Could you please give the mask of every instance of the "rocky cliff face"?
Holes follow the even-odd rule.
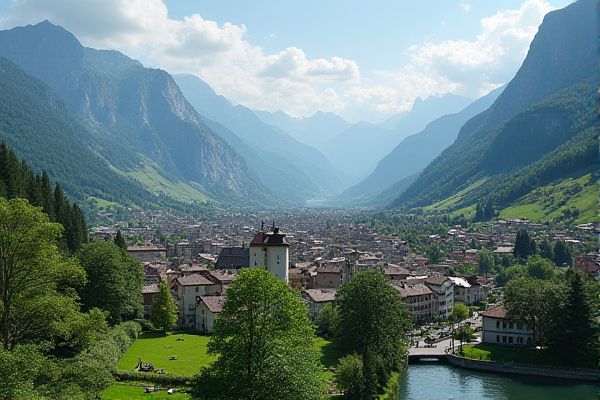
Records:
[[[248,168],[243,158],[207,127],[194,109],[187,101],[170,75],[162,70],[145,68],[139,63],[117,52],[84,48],[71,33],[46,21],[39,24],[0,32],[0,54],[10,59],[51,86],[65,101],[69,110],[90,128],[91,133],[88,144],[117,168],[126,171],[141,169],[148,161],[166,178],[174,181],[183,180],[215,199],[260,199],[268,202],[267,191]]]

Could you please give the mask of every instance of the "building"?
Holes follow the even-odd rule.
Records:
[[[406,281],[404,282],[392,281],[391,284],[400,294],[405,301],[407,308],[412,313],[414,322],[418,324],[432,320],[434,316],[434,312],[435,308],[434,304],[435,300],[433,291],[426,285],[422,283]]]
[[[311,275],[311,287],[315,289],[334,288],[339,288],[342,284],[342,272],[341,268],[337,267],[324,267],[320,268],[317,268],[314,274]]]
[[[213,333],[215,322],[219,315],[222,311],[227,297],[223,295],[214,295],[212,296],[200,296],[199,300],[195,309],[196,315],[195,319],[196,323],[196,329],[201,332],[206,333]]]
[[[147,317],[151,314],[152,307],[154,300],[155,295],[160,292],[159,284],[150,284],[148,285],[144,285],[142,289],[142,296],[143,302],[144,316]]]
[[[173,282],[172,287],[176,292],[180,314],[180,321],[179,325],[183,327],[190,327],[192,328],[196,326],[196,306],[200,297],[211,295],[220,295],[222,292],[222,284],[214,282],[199,274],[194,274],[183,277],[179,277]]]
[[[289,249],[290,245],[286,238],[286,235],[281,232],[279,228],[273,225],[272,232],[266,232],[262,230],[256,234],[254,238],[251,242],[249,248],[250,267],[262,267],[287,282],[289,281]]]
[[[308,309],[309,314],[314,321],[317,318],[324,304],[334,301],[336,294],[337,293],[335,289],[306,289],[301,292],[302,299],[307,303]]]
[[[454,284],[449,278],[442,276],[431,276],[423,280],[423,283],[431,289],[434,295],[434,317],[444,319],[448,319],[453,311],[454,303]]]
[[[457,277],[448,277],[454,284],[454,302],[461,302],[468,306],[476,304],[485,298],[487,292],[483,286],[479,284],[476,277],[463,278]]]
[[[217,259],[216,264],[216,268],[222,269],[225,268],[241,268],[250,266],[250,254],[249,249],[244,246],[240,247],[226,247],[221,250]]]
[[[145,246],[147,247],[129,246],[127,250],[128,255],[142,262],[150,262],[158,260],[165,260],[167,257],[167,247],[153,247]]]
[[[534,342],[534,335],[532,330],[525,321],[513,320],[508,318],[506,310],[502,304],[481,313],[482,317],[482,342],[487,343],[511,346],[528,347],[532,346]]]

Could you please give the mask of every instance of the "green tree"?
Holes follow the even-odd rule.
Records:
[[[88,310],[95,307],[108,312],[108,319],[113,325],[125,320],[142,316],[141,291],[143,284],[143,269],[140,263],[132,259],[113,243],[104,241],[94,241],[83,246],[77,255],[88,276],[89,282],[80,292],[84,310]]]
[[[554,252],[552,244],[549,242],[547,237],[544,237],[544,238],[540,244],[539,248],[539,252],[541,256],[549,260],[553,260],[554,258]]]
[[[464,303],[458,302],[454,304],[454,307],[450,318],[451,318],[452,321],[461,321],[469,317],[469,309]]]
[[[405,362],[405,353],[407,346],[407,339],[406,332],[411,328],[411,317],[405,306],[403,299],[382,274],[371,272],[356,274],[352,281],[343,285],[340,289],[336,301],[339,307],[340,321],[336,342],[343,354],[350,354],[355,353],[362,357],[365,392],[365,398],[376,395],[386,384],[392,372],[402,369]]]
[[[17,345],[12,352],[0,348],[0,369],[2,377],[0,380],[0,399],[5,400],[17,399],[22,400],[33,400],[39,398],[35,390],[34,385],[36,379],[43,367],[44,363],[44,357],[36,347],[32,345]]]
[[[351,400],[360,400],[364,398],[365,387],[364,386],[365,379],[364,378],[362,357],[354,353],[343,357],[339,360],[334,379],[336,385],[344,394],[344,398]]]
[[[337,308],[333,303],[330,302],[323,305],[316,320],[316,323],[319,331],[328,336],[331,337],[335,336],[339,322],[339,312]]]
[[[495,261],[492,253],[488,249],[484,248],[477,254],[478,264],[479,273],[487,276],[488,273],[494,271],[495,267]]]
[[[120,230],[118,230],[114,239],[114,244],[118,246],[120,248],[125,251],[127,250],[127,244]]]
[[[548,280],[554,277],[557,273],[557,269],[555,265],[550,261],[540,256],[531,256],[527,261],[525,267],[527,276],[537,279]]]
[[[167,285],[162,281],[159,286],[159,293],[155,294],[151,312],[151,321],[155,328],[162,330],[165,333],[171,330],[177,319],[177,314],[175,306]]]
[[[434,244],[430,244],[432,245],[427,246],[425,250],[425,253],[430,263],[437,263],[443,260],[445,256],[445,253],[440,249],[438,245]]]
[[[298,295],[283,281],[263,269],[244,269],[229,287],[223,311],[216,323],[214,332],[208,346],[209,354],[218,355],[217,360],[202,371],[194,386],[197,396],[207,399],[318,399],[322,396],[324,385],[318,353],[315,346],[314,331],[305,306]]]
[[[517,232],[513,253],[514,256],[518,258],[523,260],[527,258],[531,253],[530,252],[531,241],[530,236],[527,230],[522,229]]]
[[[560,354],[565,362],[573,366],[589,366],[597,339],[594,329],[594,317],[587,289],[584,282],[586,278],[580,273],[570,268],[565,275],[566,292],[562,308],[559,304],[554,304],[555,309],[553,329],[549,335],[549,345],[556,353]]]
[[[75,276],[75,280],[84,278],[81,268],[62,257],[56,245],[62,229],[59,224],[50,222],[48,216],[39,209],[31,206],[25,199],[13,199],[8,201],[0,197],[0,327],[3,349],[11,349],[16,345],[29,340],[38,341],[50,339],[55,332],[78,311],[75,293],[66,285],[58,284],[68,282],[64,275],[69,275],[69,279]]]
[[[573,266],[573,248],[564,241],[560,240],[556,240],[554,244],[553,251],[553,260],[556,265],[560,267],[564,266],[571,267]]]

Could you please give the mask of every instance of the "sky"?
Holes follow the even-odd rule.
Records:
[[[571,0],[385,0],[278,0],[0,0],[0,29],[40,22],[46,18],[72,32],[86,46],[118,50],[150,67],[162,68],[171,73],[190,73],[198,76],[231,101],[254,109],[272,111],[282,110],[293,116],[306,117],[318,111],[335,112],[351,122],[361,120],[379,122],[397,113],[409,111],[415,99],[452,93],[474,99],[509,81],[517,71],[545,14],[570,4]]]

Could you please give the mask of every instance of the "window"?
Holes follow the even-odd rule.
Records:
[[[521,323],[517,323],[517,329],[522,330],[523,328],[523,324]]]
[[[496,328],[498,328],[499,330],[500,326],[500,321],[496,321]]]
[[[507,328],[507,323],[505,322],[502,323],[502,328],[505,329]]]
[[[199,292],[199,287],[196,287],[195,290],[197,292]]]
[[[513,344],[514,338],[515,337],[510,336],[508,339],[509,343],[512,344]]]
[[[497,342],[499,343],[500,341],[500,336],[498,335],[497,334],[496,341]]]
[[[517,344],[523,344],[523,338],[521,337],[517,337]]]
[[[502,337],[502,342],[505,343],[507,342],[507,337],[505,336]]]
[[[510,322],[509,327],[511,329],[513,329],[514,326],[513,322]]]

